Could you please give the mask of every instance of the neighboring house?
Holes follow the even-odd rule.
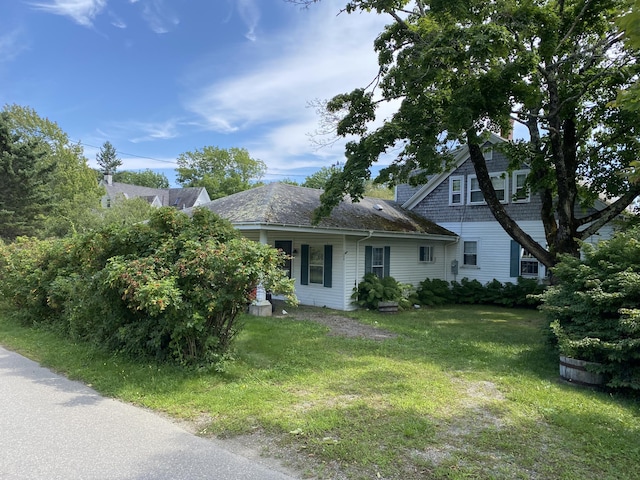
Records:
[[[181,210],[187,208],[193,207],[211,201],[208,193],[204,187],[174,188],[153,188],[115,182],[112,182],[112,175],[105,175],[100,185],[104,187],[106,192],[102,199],[102,207],[109,208],[120,199],[143,198],[155,207],[171,206]]]
[[[545,278],[546,268],[509,236],[495,219],[484,201],[466,145],[457,151],[452,169],[432,177],[424,186],[414,187],[404,184],[396,187],[396,200],[402,207],[422,216],[455,233],[460,237],[460,242],[447,248],[446,257],[454,263],[447,270],[446,280],[475,279],[483,283],[496,279],[502,282],[516,282],[518,277]],[[529,171],[526,167],[512,172],[507,172],[509,163],[506,156],[491,147],[505,140],[493,134],[483,146],[488,169],[493,181],[493,185],[507,212],[526,233],[543,246],[547,243],[542,222],[540,218],[541,204],[539,196],[531,194],[523,185]],[[608,238],[612,232],[612,226],[606,226],[596,235],[587,240],[595,244],[601,238]],[[604,207],[601,201],[595,208]]]
[[[322,191],[279,183],[270,184],[238,193],[200,205],[227,219],[247,238],[281,249],[293,257],[285,266],[290,277],[295,279],[296,294],[301,304],[326,307],[342,310],[355,309],[351,297],[354,287],[359,283],[366,272],[373,272],[381,276],[392,276],[398,281],[415,285],[427,278],[445,278],[451,260],[446,253],[457,240],[456,235],[426,219],[402,208],[395,202],[364,197],[360,202],[343,201],[331,214],[317,225],[311,225],[313,210],[319,206]]]

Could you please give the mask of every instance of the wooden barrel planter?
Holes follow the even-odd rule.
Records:
[[[561,355],[560,358],[560,377],[570,383],[582,386],[593,387],[598,387],[603,386],[605,382],[602,374],[586,370],[588,365],[598,365],[598,364]]]
[[[378,305],[378,309],[380,313],[397,313],[398,311],[398,302],[379,302]]]

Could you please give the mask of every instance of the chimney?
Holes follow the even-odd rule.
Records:
[[[513,118],[511,118],[510,121],[510,126],[509,130],[505,132],[503,131],[500,132],[500,137],[504,138],[509,141],[513,140],[514,123],[515,123]]]
[[[104,174],[104,180],[105,184],[111,186],[113,182],[112,178],[113,178],[111,174]]]

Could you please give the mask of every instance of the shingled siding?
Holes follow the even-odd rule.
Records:
[[[439,185],[424,199],[411,210],[444,227],[444,222],[483,222],[495,220],[488,206],[484,205],[469,205],[467,194],[469,175],[475,175],[475,171],[471,161],[467,160],[458,168],[450,176],[464,176],[463,190],[465,202],[463,206],[449,205],[449,179],[447,178]],[[529,202],[514,203],[511,199],[512,185],[512,177],[508,176],[508,190],[507,194],[508,202],[505,206],[509,215],[516,221],[525,221],[538,219],[541,206],[539,196],[531,195]],[[494,151],[493,160],[488,162],[489,173],[500,172],[507,172],[508,160],[500,153]],[[399,186],[398,191],[405,195],[408,191],[406,186]]]

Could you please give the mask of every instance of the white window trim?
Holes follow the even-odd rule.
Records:
[[[462,261],[460,263],[460,268],[471,269],[480,269],[480,243],[479,239],[471,238],[464,238],[461,243],[461,251],[462,249],[461,257]],[[465,257],[464,244],[468,242],[476,242],[476,265],[465,264]]]
[[[537,259],[531,255],[532,256],[525,256],[527,252],[523,247],[520,248],[519,263],[519,272],[521,277],[526,278],[540,278],[541,267],[541,263]],[[522,267],[524,262],[529,263],[533,263],[537,264],[537,268],[538,272],[535,274],[529,274],[523,273],[523,269]]]
[[[504,178],[504,199],[499,202],[503,204],[508,204],[509,181],[509,177],[506,172],[489,172],[490,179],[497,178]],[[484,194],[482,201],[472,201],[471,198],[472,189],[471,191],[472,180],[477,179],[477,175],[473,174],[467,176],[467,201],[469,205],[486,205],[486,201],[484,198]],[[480,189],[474,190],[474,192],[478,191],[482,193]]]
[[[434,263],[435,261],[435,249],[433,245],[425,244],[418,246],[418,262],[421,263]],[[421,256],[420,253],[422,248],[429,249],[431,254],[429,259],[425,260],[420,260]]]
[[[531,193],[527,187],[527,194],[526,198],[520,199],[516,199],[517,189],[517,175],[527,175],[531,172],[528,170],[517,170],[512,173],[512,185],[511,194],[512,192],[511,199],[512,203],[530,203]]]
[[[449,205],[464,205],[464,191],[465,193],[464,184],[464,175],[458,175],[454,176],[449,176]],[[453,183],[456,179],[460,181],[460,189],[459,193],[460,197],[460,202],[455,202],[452,200],[454,192],[453,191]]]

